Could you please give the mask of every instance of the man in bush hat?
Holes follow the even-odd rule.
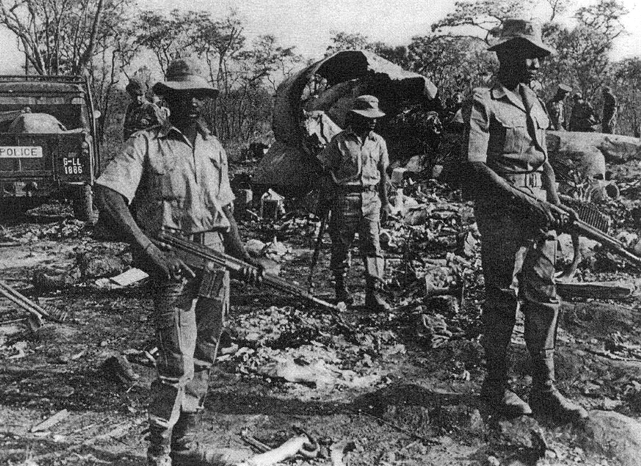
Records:
[[[151,276],[154,295],[154,322],[159,352],[157,360],[157,379],[152,383],[149,411],[149,434],[148,466],[179,464],[216,464],[217,453],[194,442],[198,415],[203,410],[210,372],[214,362],[225,316],[229,307],[229,273],[223,268],[199,269],[180,260],[170,251],[151,242],[161,229],[173,230],[196,242],[217,250],[224,250],[238,258],[260,268],[244,250],[232,212],[233,195],[229,184],[227,157],[218,139],[212,135],[203,122],[201,114],[207,100],[219,94],[202,75],[197,63],[188,59],[176,59],[168,67],[165,81],[157,83],[153,88],[155,93],[164,97],[170,110],[170,117],[163,125],[136,132],[127,142],[125,149],[111,161],[97,181],[98,199],[115,224],[130,239],[136,259]],[[256,285],[261,279],[261,272],[247,266],[239,276]]]
[[[374,132],[377,120],[385,115],[379,108],[379,100],[373,95],[362,95],[356,98],[346,118],[346,129],[337,135],[318,156],[324,170],[331,178],[335,194],[331,209],[330,234],[332,241],[332,252],[330,266],[334,276],[337,300],[350,305],[354,301],[346,286],[346,276],[349,266],[349,251],[356,233],[358,232],[360,243],[360,250],[365,264],[366,284],[366,307],[375,312],[389,311],[390,307],[379,291],[384,278],[384,261],[379,241],[381,211],[385,214],[391,211],[387,195],[387,170],[389,158],[385,141],[382,137]]]
[[[572,90],[572,88],[564,84],[559,84],[555,96],[547,102],[547,108],[549,116],[551,122],[550,129],[560,131],[566,131],[566,119],[565,100],[566,98]]]
[[[490,408],[503,415],[516,416],[534,413],[552,418],[558,422],[576,421],[587,417],[587,411],[564,397],[555,387],[554,353],[559,310],[559,302],[554,281],[556,242],[555,228],[562,226],[575,213],[568,210],[568,217],[558,215],[525,194],[560,205],[555,183],[555,175],[548,161],[545,137],[549,122],[543,103],[528,86],[539,70],[541,60],[553,51],[542,42],[538,26],[526,20],[512,19],[505,21],[499,42],[488,49],[496,52],[500,65],[496,83],[490,88],[476,88],[470,107],[466,111],[466,139],[464,144],[474,183],[475,214],[482,241],[481,253],[486,295],[482,316],[483,330],[482,344],[485,350],[487,373],[480,395]],[[525,317],[525,341],[532,360],[532,385],[528,404],[509,388],[508,381],[508,352],[519,306]]]

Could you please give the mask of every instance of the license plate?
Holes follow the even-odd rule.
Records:
[[[42,147],[38,146],[0,146],[0,158],[43,158],[43,152]]]
[[[64,174],[69,175],[75,175],[83,173],[83,169],[82,164],[80,158],[76,157],[64,157],[63,160],[63,168]]]

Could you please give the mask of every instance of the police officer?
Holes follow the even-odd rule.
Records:
[[[564,84],[559,84],[555,96],[547,102],[547,108],[549,116],[551,122],[550,129],[560,131],[566,131],[566,120],[565,99],[572,90],[572,88]]]
[[[381,210],[386,215],[392,211],[387,196],[387,170],[389,159],[386,143],[382,137],[374,132],[377,120],[385,115],[379,108],[379,100],[373,95],[362,95],[356,98],[346,120],[346,129],[334,137],[330,143],[318,156],[322,166],[331,178],[335,193],[331,209],[330,232],[332,243],[332,251],[330,267],[334,275],[337,300],[350,304],[354,301],[346,286],[346,276],[349,265],[349,250],[357,231],[360,239],[360,250],[364,260],[366,277],[366,307],[375,312],[390,311],[390,306],[379,292],[384,278],[384,261],[379,242]]]
[[[485,350],[487,365],[487,375],[482,387],[481,397],[491,408],[504,415],[515,416],[533,413],[549,416],[559,422],[574,421],[587,417],[587,412],[564,397],[555,386],[554,353],[559,310],[559,302],[554,281],[556,242],[554,229],[568,220],[521,193],[525,191],[535,197],[560,205],[554,173],[548,161],[545,137],[549,122],[543,103],[528,86],[538,72],[541,60],[553,51],[541,42],[540,30],[536,24],[523,20],[510,19],[505,21],[499,43],[488,49],[496,52],[500,65],[496,83],[490,88],[476,89],[468,112],[465,147],[474,182],[475,214],[482,240],[482,259],[486,296],[482,314],[483,332],[482,344]],[[528,404],[508,387],[507,357],[519,304],[525,318],[525,342],[532,359],[532,386]]]
[[[149,466],[183,465],[208,463],[215,456],[210,449],[196,443],[194,437],[198,416],[202,411],[225,317],[229,308],[229,273],[223,268],[211,268],[206,271],[192,268],[167,250],[151,241],[163,227],[175,230],[190,239],[213,249],[224,250],[242,260],[256,265],[244,249],[231,208],[234,197],[229,184],[227,158],[220,143],[202,123],[201,114],[205,101],[219,94],[203,76],[197,64],[189,59],[177,59],[168,66],[166,80],[155,85],[154,92],[164,97],[172,114],[163,125],[136,132],[127,142],[125,149],[111,161],[97,181],[99,198],[103,208],[131,242],[137,259],[152,276],[154,291],[154,321],[159,353],[157,360],[157,379],[152,383],[149,410],[150,443],[147,456]],[[254,269],[246,267],[240,277],[251,283],[259,283],[262,275]],[[127,204],[133,204],[133,217]]]

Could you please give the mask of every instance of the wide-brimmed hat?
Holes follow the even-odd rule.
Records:
[[[531,45],[540,52],[541,57],[549,55],[555,52],[553,48],[549,47],[542,42],[540,26],[536,23],[531,21],[520,19],[506,19],[503,24],[499,41],[498,43],[488,48],[489,51],[496,51],[501,49],[514,41],[525,42]]]
[[[168,91],[199,91],[211,97],[216,97],[219,91],[210,84],[204,76],[201,67],[195,60],[188,58],[174,59],[168,66],[165,77],[165,81],[156,83],[153,87],[153,92],[158,95],[163,95]]]
[[[572,89],[570,86],[564,84],[559,84],[558,87],[557,92],[571,93]]]
[[[361,95],[354,100],[351,110],[351,112],[358,114],[367,118],[380,118],[386,115],[379,108],[379,100],[375,96],[369,95]]]

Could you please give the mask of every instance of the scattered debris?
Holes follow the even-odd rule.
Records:
[[[34,426],[30,430],[33,434],[34,432],[45,431],[56,424],[68,417],[69,413],[66,409],[62,409],[64,410],[59,411],[44,421]]]

